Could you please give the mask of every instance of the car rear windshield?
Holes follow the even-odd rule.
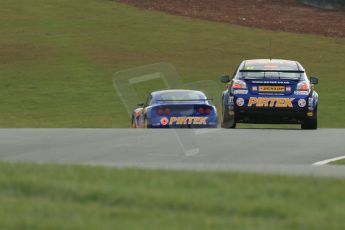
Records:
[[[174,101],[174,100],[178,101],[199,100],[203,100],[207,98],[202,94],[198,92],[192,92],[186,91],[188,92],[172,92],[162,93],[160,96],[159,100],[162,101]]]
[[[242,77],[246,79],[255,78],[253,79],[260,78],[268,78],[291,79],[297,79],[301,78],[301,74],[304,72],[299,69],[299,68],[296,62],[290,61],[277,61],[273,62],[259,61],[247,61],[240,72],[242,73]]]

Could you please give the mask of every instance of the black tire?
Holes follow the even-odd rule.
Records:
[[[227,129],[231,128],[232,129],[236,128],[236,124],[235,115],[231,116],[230,116],[228,111],[226,110],[225,109],[224,103],[222,107],[221,127],[223,128],[227,128]]]
[[[131,124],[131,128],[136,128],[135,122],[134,121],[134,117],[132,115]]]
[[[147,129],[148,127],[147,117],[145,115],[144,120],[144,127],[143,128]]]
[[[309,118],[305,119],[305,120],[301,125],[301,129],[306,130],[316,130],[318,128],[317,117],[316,115],[315,118]]]

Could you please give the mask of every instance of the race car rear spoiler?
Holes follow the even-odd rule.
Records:
[[[182,99],[178,100],[156,100],[159,101],[164,101],[162,102],[168,101],[166,102],[175,101],[213,101],[213,99]]]
[[[305,73],[305,71],[301,70],[241,70],[238,72],[275,72],[290,73]]]

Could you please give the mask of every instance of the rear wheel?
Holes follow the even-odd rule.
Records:
[[[313,130],[317,129],[318,126],[317,121],[317,117],[316,114],[314,118],[306,118],[304,122],[301,124],[301,128],[305,130]]]
[[[222,118],[221,127],[224,128],[236,128],[235,114],[233,112],[233,115],[230,115],[228,110],[226,110],[224,104],[222,107]]]
[[[136,128],[136,123],[135,125],[134,117],[132,117],[131,122],[131,126],[132,128]]]
[[[148,125],[146,115],[144,118],[144,123],[143,128],[148,128]]]

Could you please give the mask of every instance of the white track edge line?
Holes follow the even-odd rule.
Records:
[[[333,158],[320,161],[313,163],[312,165],[316,166],[320,166],[325,165],[332,162],[340,160],[345,159],[345,155],[343,156]]]

